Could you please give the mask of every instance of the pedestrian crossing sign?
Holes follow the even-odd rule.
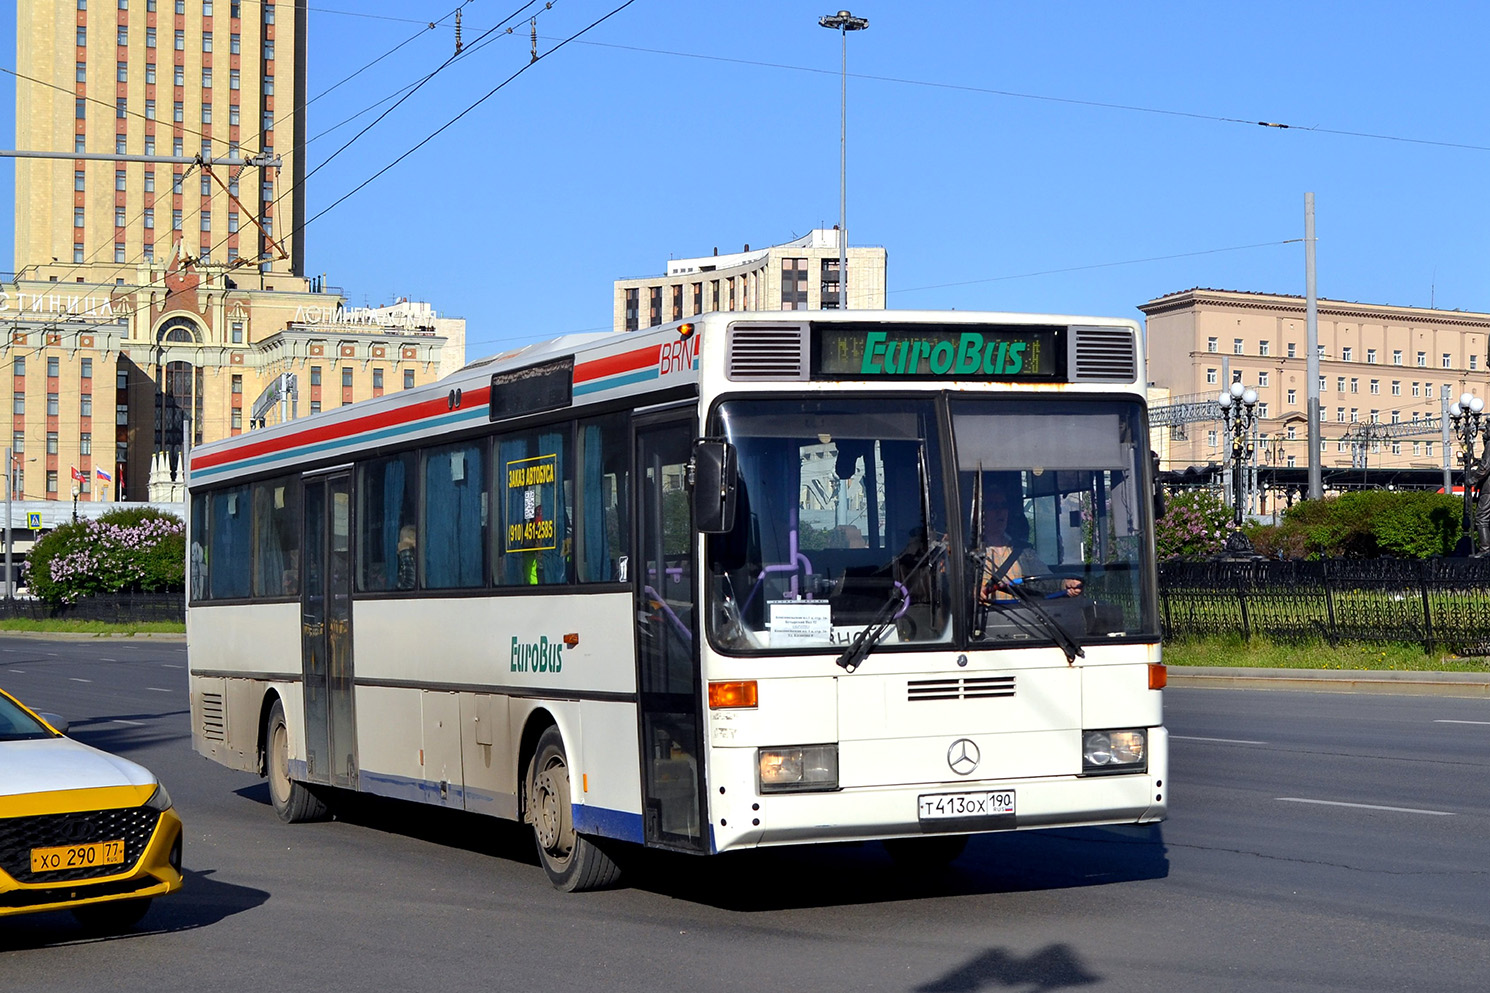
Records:
[[[42,526],[42,512],[27,512],[27,528],[30,530],[39,530]]]

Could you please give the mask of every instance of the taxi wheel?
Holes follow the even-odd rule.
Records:
[[[561,891],[576,892],[602,888],[612,885],[620,878],[620,871],[613,859],[592,840],[574,831],[569,771],[561,734],[556,727],[549,726],[540,737],[526,779],[526,818],[532,827],[539,860],[552,884]]]
[[[886,851],[897,865],[904,869],[923,871],[942,869],[957,859],[965,850],[968,839],[966,835],[949,834],[895,839],[886,839],[882,843]]]
[[[326,804],[315,796],[306,785],[292,779],[289,770],[289,735],[282,703],[276,699],[266,723],[266,770],[272,803],[278,817],[287,823],[297,823],[322,819],[328,814]]]
[[[112,933],[127,930],[140,921],[148,910],[152,902],[150,898],[142,898],[85,905],[71,909],[73,916],[86,930],[96,933]]]

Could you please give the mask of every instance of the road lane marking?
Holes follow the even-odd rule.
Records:
[[[117,662],[118,660],[114,658],[100,657],[97,661],[112,662]]]
[[[1268,742],[1262,741],[1205,737],[1177,735],[1171,734],[1169,737],[1173,740],[1180,740],[1255,745],[1264,745]]]
[[[113,723],[139,727],[140,726],[146,726],[143,722],[134,721],[122,719],[115,719]]]
[[[79,677],[70,677],[71,681],[75,681],[83,683],[91,683],[93,680]]]
[[[1451,719],[1438,719],[1433,722],[1436,723],[1462,724],[1473,725],[1490,725],[1490,721],[1453,720]]]
[[[1293,802],[1309,804],[1335,806],[1351,808],[1420,814],[1438,816],[1454,816],[1453,812],[1368,804],[1289,797],[1274,798],[1282,802]]]
[[[162,667],[172,669],[181,669],[185,666],[177,664],[162,664]]]
[[[11,668],[9,671],[13,673],[24,674],[26,670]]]
[[[150,691],[159,692],[174,692],[168,688],[148,687],[147,689]]]

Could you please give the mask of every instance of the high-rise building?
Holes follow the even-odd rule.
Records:
[[[614,284],[613,318],[616,331],[632,331],[712,311],[756,311],[838,309],[844,296],[839,276],[838,230],[821,228],[791,242],[752,251],[748,244],[736,253],[670,260],[665,275],[616,280]],[[882,247],[850,247],[847,251],[847,304],[852,309],[884,309],[886,294],[886,250]]]
[[[57,262],[85,267],[89,282],[108,283],[178,254],[228,266],[247,259],[252,272],[299,275],[303,270],[304,116],[306,10],[304,0],[17,0],[17,83],[16,148],[27,151],[73,153],[76,158],[19,158],[16,165],[15,270]],[[262,158],[263,166],[141,161],[151,156],[209,160]]]

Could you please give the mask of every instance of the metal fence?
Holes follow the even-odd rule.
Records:
[[[1161,612],[1165,639],[1233,634],[1248,638],[1255,634],[1286,642],[1312,641],[1382,643],[1421,643],[1426,653],[1442,649],[1465,655],[1490,654],[1490,559],[1439,559],[1417,560],[1352,560],[1167,563],[1160,565]]]
[[[33,598],[0,598],[0,618],[63,619],[117,623],[150,622],[158,621],[185,623],[185,600],[183,592],[162,594],[128,594],[88,597],[75,604],[52,605],[42,600]]]

